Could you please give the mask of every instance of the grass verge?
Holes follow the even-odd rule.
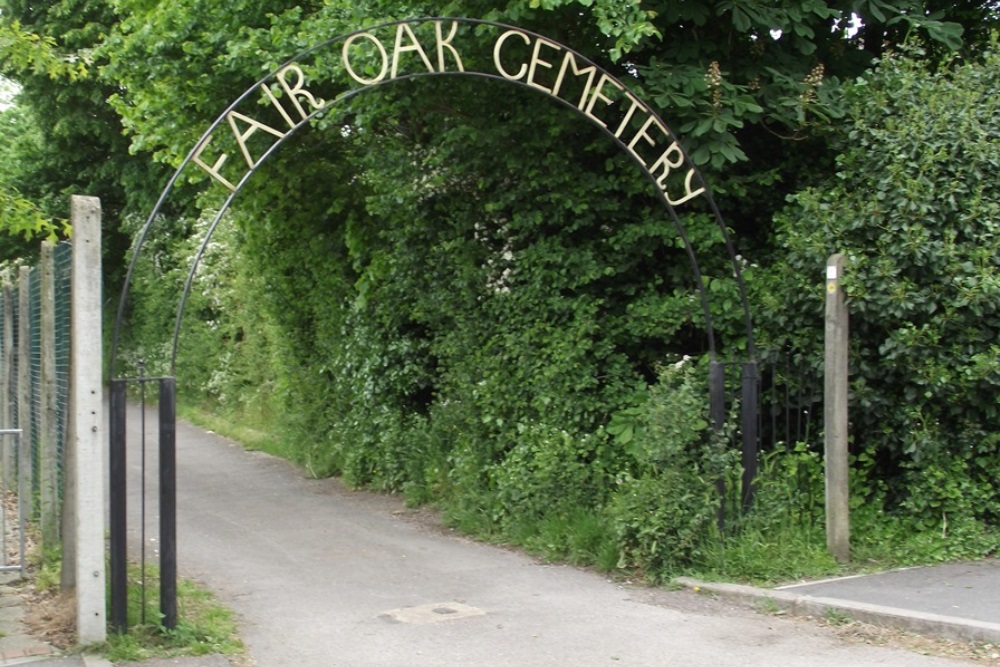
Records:
[[[678,537],[661,525],[663,516],[673,517],[674,508],[662,500],[668,486],[635,505],[631,514],[610,514],[607,505],[534,515],[526,513],[498,523],[490,494],[474,492],[459,496],[435,497],[433,493],[407,492],[407,501],[416,504],[431,503],[441,511],[445,523],[458,531],[484,541],[515,546],[547,561],[564,562],[655,584],[666,584],[681,574],[707,580],[769,586],[792,581],[838,576],[959,560],[973,560],[1000,553],[1000,527],[951,518],[945,531],[939,526],[917,526],[910,517],[882,512],[880,502],[864,503],[858,494],[852,512],[852,563],[837,563],[826,548],[822,505],[822,469],[819,457],[797,449],[781,459],[767,458],[758,482],[758,496],[752,513],[741,517],[738,510],[727,512],[730,519],[724,532],[710,525],[696,535],[685,558],[675,559],[662,556]],[[292,442],[271,431],[267,412],[233,411],[185,405],[180,412],[188,420],[243,444],[249,449],[259,450],[301,464],[301,454]],[[650,562],[645,566],[628,556],[641,547]]]
[[[248,412],[244,414],[234,414],[224,409],[194,405],[182,400],[178,405],[178,416],[201,428],[221,435],[237,442],[247,449],[265,452],[291,461],[295,461],[294,450],[285,442],[268,430],[266,417],[262,419],[259,415],[253,416]]]
[[[242,654],[246,648],[237,636],[237,626],[233,612],[219,602],[212,593],[190,580],[178,579],[178,623],[176,629],[165,629],[160,622],[159,602],[159,569],[151,564],[145,567],[146,584],[144,597],[139,565],[131,565],[129,571],[129,599],[128,618],[129,630],[127,634],[112,633],[103,647],[86,647],[90,650],[98,649],[112,662],[145,660],[151,658],[168,658],[214,654],[233,655]]]

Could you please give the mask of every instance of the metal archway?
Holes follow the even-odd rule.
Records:
[[[161,384],[161,455],[161,601],[165,627],[176,623],[176,588],[174,444],[174,373],[183,314],[198,266],[222,217],[262,164],[302,128],[321,121],[332,108],[344,104],[357,95],[394,82],[431,76],[474,77],[510,83],[548,97],[564,107],[576,111],[626,153],[652,183],[684,245],[700,299],[710,360],[710,410],[715,427],[723,424],[725,409],[724,370],[719,360],[708,294],[695,252],[676,208],[696,198],[703,199],[719,227],[739,290],[745,323],[749,362],[743,366],[743,405],[756,407],[756,370],[752,319],[740,264],[722,216],[703,178],[676,137],[654,109],[640,100],[622,81],[575,50],[532,31],[501,23],[465,18],[426,17],[388,22],[328,39],[294,56],[249,87],[216,118],[173,173],[138,235],[119,300],[110,351],[111,397],[111,566],[112,626],[124,631],[126,622],[125,392],[126,382],[159,380]],[[118,378],[118,350],[132,280],[143,247],[176,185],[195,167],[229,192],[211,223],[189,271],[177,309],[168,378]],[[743,411],[745,490],[749,489],[756,457],[756,411]]]

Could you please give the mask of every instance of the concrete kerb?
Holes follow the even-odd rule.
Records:
[[[1000,640],[1000,624],[891,607],[825,597],[818,597],[770,589],[764,589],[738,584],[703,582],[689,577],[679,577],[676,582],[690,589],[727,598],[773,606],[791,615],[800,616],[827,617],[831,610],[845,615],[855,620],[881,627],[891,628],[950,640],[999,644]]]

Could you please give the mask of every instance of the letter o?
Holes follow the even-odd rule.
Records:
[[[367,32],[363,32],[351,36],[345,40],[342,50],[342,61],[349,75],[355,80],[363,85],[373,85],[383,80],[388,72],[388,55],[386,50],[379,40],[374,36]],[[366,38],[372,41],[380,52],[382,60],[382,65],[379,74],[373,79],[366,79],[358,75],[351,65],[349,55],[349,49],[353,42],[359,38]]]

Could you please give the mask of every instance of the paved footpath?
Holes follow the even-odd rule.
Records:
[[[860,666],[938,667],[966,664],[889,648],[844,642],[831,629],[799,620],[754,613],[750,608],[691,592],[652,590],[617,583],[595,573],[540,563],[519,553],[467,540],[415,517],[395,498],[349,491],[334,480],[308,480],[282,460],[252,452],[182,422],[178,426],[179,565],[182,575],[199,580],[238,613],[251,660],[260,667],[582,666],[620,665],[825,667]],[[146,551],[156,553],[155,503],[147,511]],[[129,408],[129,431],[140,428],[138,408]],[[188,663],[195,667],[214,667],[220,658],[215,656]],[[139,455],[132,453],[129,471],[137,478]],[[147,479],[147,494],[155,499],[155,474]],[[154,451],[147,452],[149,470],[155,471]],[[129,511],[138,517],[139,502],[133,497]]]
[[[1000,623],[1000,559],[995,558],[976,562],[947,563],[932,567],[912,567],[872,575],[848,577],[782,586],[781,590],[801,594],[845,598],[861,603],[915,610],[948,618],[953,622],[968,621],[967,627],[971,628],[979,624]],[[1000,643],[999,634],[989,639]]]
[[[947,665],[948,661],[877,647],[842,643],[831,630],[794,620],[765,616],[725,607],[701,608],[697,594],[678,592],[671,607],[648,603],[658,598],[641,589],[631,590],[598,575],[568,567],[546,565],[512,551],[473,542],[409,519],[397,499],[350,492],[333,480],[307,480],[283,460],[243,451],[242,447],[183,423],[178,425],[179,562],[182,573],[202,581],[239,614],[251,657],[262,667],[349,667],[631,665],[809,665]],[[129,413],[130,430],[139,424],[137,408]]]

